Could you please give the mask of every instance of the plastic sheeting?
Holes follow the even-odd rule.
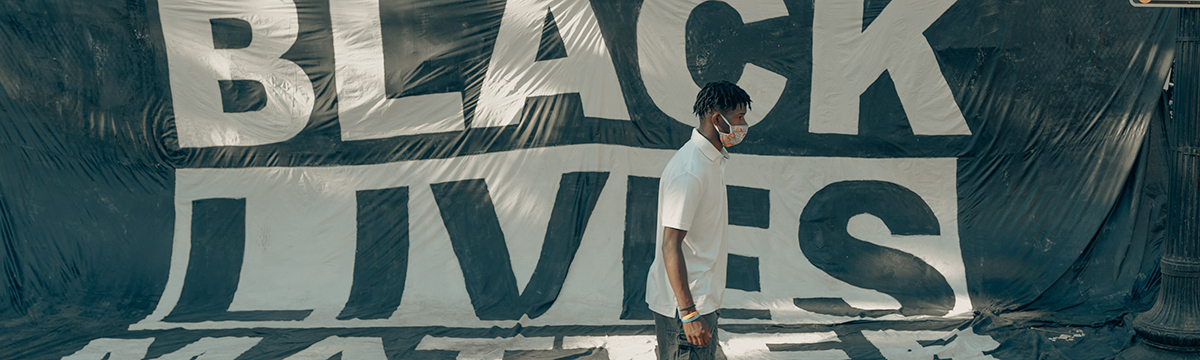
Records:
[[[645,275],[653,254],[657,176],[696,123],[689,109],[700,84],[721,79],[738,82],[754,98],[749,135],[732,153],[726,179],[730,196],[730,268],[720,330],[728,358],[913,359],[1106,358],[1131,344],[1127,314],[1147,308],[1156,291],[1164,202],[1161,123],[1170,110],[1162,95],[1173,51],[1174,21],[1170,10],[1133,8],[1123,1],[854,0],[614,1],[161,0],[119,2],[3,1],[0,66],[0,233],[4,280],[0,293],[0,357],[7,359],[270,359],[567,358],[640,359],[653,357],[653,327],[644,299]]]

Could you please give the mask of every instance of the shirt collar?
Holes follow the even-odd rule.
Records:
[[[716,160],[717,156],[719,155],[728,160],[728,152],[723,148],[719,150],[715,148],[709,140],[701,134],[698,130],[694,128],[692,134],[690,141],[693,142],[710,161]]]

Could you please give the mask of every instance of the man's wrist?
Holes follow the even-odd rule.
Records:
[[[680,318],[681,322],[685,324],[696,320],[700,318],[700,314],[694,310],[689,311],[681,311]]]

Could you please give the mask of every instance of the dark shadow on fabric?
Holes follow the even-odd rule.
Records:
[[[843,346],[841,342],[827,341],[829,342],[807,343],[792,344],[780,343],[770,343],[766,344],[767,348],[772,352],[792,352],[805,351],[803,352],[830,350],[841,350]]]
[[[609,359],[609,354],[607,350],[603,348],[571,349],[562,349],[557,347],[553,350],[513,350],[504,352],[503,359],[526,360],[605,360]]]
[[[579,121],[585,118],[582,99],[579,93],[567,93],[558,95],[540,96],[532,96],[525,99],[525,103],[519,116],[519,122],[515,127],[514,140],[525,144],[544,143],[561,143],[568,134],[576,134],[590,131],[585,127],[587,122]]]
[[[766,320],[770,320],[771,318],[770,310],[754,309],[723,308],[722,308],[720,311],[720,317],[728,319],[749,320],[749,319]]]
[[[745,26],[741,20],[741,15],[731,6],[723,2],[709,1],[700,4],[692,10],[685,27],[686,35],[685,51],[689,71],[695,84],[702,85],[712,81],[723,80],[737,82],[742,74],[747,55],[740,37],[740,30]]]
[[[562,175],[538,263],[524,291],[518,290],[505,240],[485,181],[480,179],[431,184],[435,199],[450,237],[454,251],[461,265],[468,293],[477,316],[482,320],[517,320],[526,314],[532,319],[539,317],[552,306],[560,291],[579,246],[591,214],[607,179],[608,172],[576,172]]]
[[[767,348],[772,352],[804,352],[828,350],[842,350],[848,355],[849,359],[856,360],[863,360],[886,359],[873,344],[863,336],[861,331],[836,331],[840,341],[831,341],[815,343],[785,344],[766,344]]]
[[[871,23],[875,20],[891,0],[863,0],[864,4],[863,10],[862,31],[866,31]]]
[[[804,310],[816,313],[836,316],[859,317],[880,317],[892,314],[899,314],[900,310],[870,310],[857,308],[850,305],[841,298],[794,298],[794,305]]]
[[[222,108],[225,113],[239,113],[257,111],[266,107],[267,99],[264,86],[260,82],[253,80],[218,80],[222,101]]]
[[[192,202],[191,249],[181,295],[173,310],[163,321],[170,322],[233,321],[291,321],[302,320],[310,314],[312,310],[278,311],[227,311],[237,290],[245,248],[245,238],[246,198],[231,199],[218,198],[197,200]]]
[[[548,11],[543,26],[536,58],[536,61],[544,61],[568,57],[565,44],[562,38],[552,12]]]
[[[18,256],[15,244],[18,240],[14,231],[12,216],[6,197],[0,195],[0,238],[3,242],[3,257],[4,281],[4,293],[9,307],[15,314],[6,314],[0,311],[0,319],[6,319],[12,316],[21,317],[26,315],[31,301],[26,298],[23,282],[25,278],[24,271],[20,265],[22,258]]]
[[[646,285],[649,269],[655,256],[657,216],[657,205],[659,178],[632,176],[628,176],[627,187],[624,241],[622,258],[623,278],[623,299],[620,320],[650,320],[654,318],[645,300]]]
[[[235,18],[216,18],[210,20],[213,44],[215,49],[240,49],[248,47],[251,44],[253,36],[251,25],[246,20]]]
[[[945,339],[929,340],[917,340],[917,343],[923,347],[938,346],[944,346],[952,342],[956,339],[958,335],[956,334]]]
[[[411,96],[452,92],[461,92],[465,90],[465,82],[461,71],[456,70],[458,59],[452,57],[431,59],[420,63],[411,72],[405,73],[399,82],[406,84],[401,92],[395,93],[390,92],[386,95],[391,99],[396,99]]]
[[[924,261],[909,253],[869,243],[852,237],[847,230],[849,219],[860,214],[871,214],[883,221],[894,236],[940,235],[940,224],[930,208],[919,195],[897,184],[880,181],[844,181],[828,185],[813,196],[801,214],[798,238],[803,253],[813,265],[837,279],[858,287],[880,291],[893,297],[901,304],[900,314],[944,316],[953,308],[955,301],[954,294],[943,275]]]
[[[253,80],[218,80],[221,95],[223,111],[227,113],[236,113],[256,111],[265,107],[267,100],[264,87],[260,82]],[[235,18],[218,18],[210,20],[214,49],[240,49],[248,47],[252,41],[253,35],[251,26],[246,20]]]
[[[751,292],[757,292],[761,291],[759,261],[757,257],[745,256],[729,253],[727,260],[727,278],[726,288],[741,290]]]
[[[766,189],[739,186],[727,185],[727,196],[729,209],[728,213],[730,225],[744,226],[765,229],[770,228],[770,191]]]
[[[407,272],[409,249],[408,187],[357,191],[357,243],[353,281],[349,299],[337,319],[386,319],[399,307],[403,295]]]
[[[379,2],[385,75],[385,90],[388,98],[452,92],[462,92],[465,120],[470,121],[480,93],[504,12],[505,2],[500,0],[464,0],[452,4],[412,0]]]
[[[876,137],[883,139],[893,139],[898,142],[905,138],[911,138],[915,136],[910,122],[904,109],[889,71],[885,70],[860,96],[859,111],[859,135]]]

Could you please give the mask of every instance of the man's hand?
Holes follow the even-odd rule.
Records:
[[[682,325],[688,341],[690,343],[697,346],[707,346],[711,338],[712,337],[708,326],[704,319],[695,319],[697,320],[687,323],[683,323]],[[700,316],[698,313],[696,316]]]

